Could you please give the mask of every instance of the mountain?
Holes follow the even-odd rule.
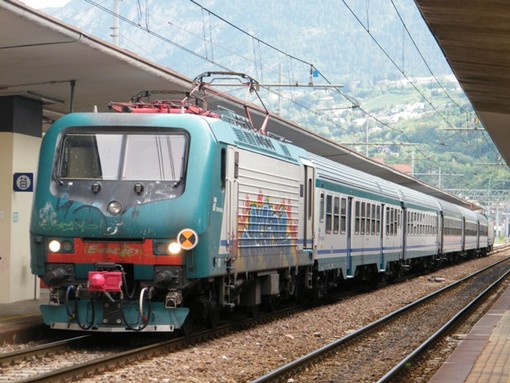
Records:
[[[184,0],[163,1],[159,0],[121,0],[119,9],[121,16],[119,38],[121,46],[154,61],[172,68],[193,78],[204,71],[228,68],[235,71],[246,73],[257,79],[275,77],[278,72],[277,65],[282,65],[283,76],[290,81],[308,81],[310,62],[333,83],[370,82],[400,78],[401,74],[388,59],[388,54],[402,70],[412,77],[430,76],[430,72],[418,55],[424,56],[437,76],[452,73],[412,0],[377,1],[351,1],[325,0],[316,3],[300,0],[263,1],[251,0],[227,2],[219,0],[194,1]],[[113,18],[113,1],[72,0],[66,7],[46,9],[47,12],[96,36],[111,41]],[[419,54],[414,44],[420,48]]]

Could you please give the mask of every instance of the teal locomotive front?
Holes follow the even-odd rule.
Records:
[[[63,117],[47,131],[42,143],[31,225],[31,269],[50,288],[50,302],[41,307],[44,322],[54,328],[106,331],[172,331],[183,326],[189,311],[189,301],[194,300],[207,307],[208,286],[195,279],[209,274],[208,262],[200,260],[219,249],[224,191],[221,184],[222,145],[217,143],[206,118],[200,116],[143,114],[109,114],[73,114]]]

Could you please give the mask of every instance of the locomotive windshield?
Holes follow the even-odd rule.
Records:
[[[96,133],[92,134],[73,133],[64,136],[61,158],[57,176],[61,179],[90,179],[113,180],[142,181],[180,181],[184,178],[187,137],[183,134],[139,134],[135,133],[109,134]]]

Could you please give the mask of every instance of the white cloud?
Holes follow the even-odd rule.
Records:
[[[38,9],[52,7],[60,7],[65,5],[71,1],[72,0],[19,0],[22,2],[31,7]]]

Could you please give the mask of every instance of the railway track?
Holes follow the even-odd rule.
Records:
[[[7,366],[15,364],[33,358],[44,357],[44,356],[62,352],[73,345],[90,338],[90,334],[80,336],[51,342],[11,352],[0,354],[0,366],[4,368]]]
[[[63,369],[86,360],[95,358],[108,352],[90,348],[93,343],[94,335],[90,334],[86,334],[56,341],[53,341],[35,346],[11,352],[0,354],[0,382],[38,381],[33,377],[47,375],[51,376],[53,370]],[[91,350],[85,354],[78,350],[84,350]]]
[[[387,315],[358,330],[251,381],[251,383],[276,382],[286,382],[290,379],[300,382],[311,381],[359,382],[369,381],[382,383],[401,381],[399,377],[427,347],[452,326],[467,312],[473,308],[497,286],[508,278],[510,259],[507,258],[495,264],[485,268],[471,275]]]
[[[108,335],[88,334],[59,341],[44,344],[8,353],[0,354],[0,383],[9,382],[66,382],[92,376],[106,370],[111,370],[143,360],[215,338],[224,334],[261,323],[273,320],[278,317],[285,316],[302,309],[292,306],[274,312],[221,325],[214,329],[204,330],[185,336],[159,341],[153,341],[162,337],[152,337],[152,341],[144,341],[142,346],[126,346],[107,344]]]

